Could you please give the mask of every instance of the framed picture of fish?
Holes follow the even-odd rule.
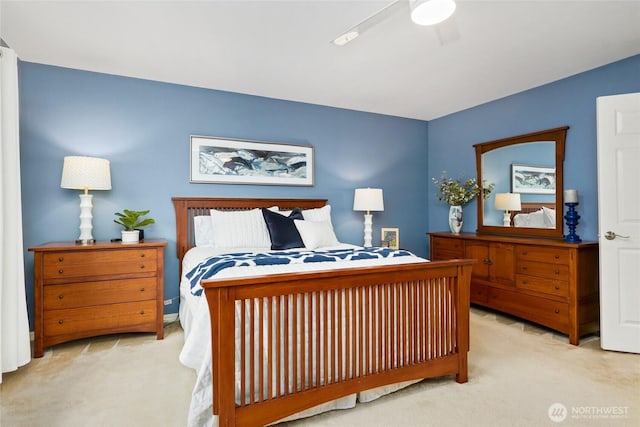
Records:
[[[264,185],[281,185],[314,186],[314,178],[313,147],[309,145],[301,145],[200,136],[190,136],[190,182],[195,183],[253,184]]]

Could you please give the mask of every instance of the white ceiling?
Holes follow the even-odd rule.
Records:
[[[25,61],[262,96],[426,120],[430,120],[556,80],[640,53],[640,1],[458,1],[457,11],[446,24],[457,29],[460,39],[441,45],[434,27],[419,27],[410,21],[408,5],[397,8],[395,13],[342,48],[329,41],[391,1],[77,1],[0,1],[0,36]]]

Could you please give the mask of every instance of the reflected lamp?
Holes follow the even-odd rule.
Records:
[[[495,198],[495,202],[494,206],[496,210],[500,210],[504,211],[503,222],[503,226],[507,227],[511,226],[511,218],[510,211],[517,211],[521,210],[521,203],[520,194],[514,193],[498,193]]]

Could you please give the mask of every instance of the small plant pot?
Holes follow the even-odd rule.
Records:
[[[123,230],[122,232],[121,230],[122,236],[122,242],[123,244],[132,243],[137,243],[139,240],[139,230],[127,231]]]

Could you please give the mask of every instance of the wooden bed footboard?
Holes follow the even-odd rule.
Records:
[[[241,279],[207,280],[202,283],[210,310],[213,367],[213,413],[219,415],[219,426],[240,426],[264,425],[328,401],[380,386],[415,379],[452,375],[461,383],[467,381],[467,355],[469,344],[469,291],[472,260],[454,260],[290,274],[282,274]],[[176,216],[176,247],[179,260],[195,245],[194,219],[200,215],[208,215],[210,209],[239,210],[276,206],[284,210],[296,208],[311,209],[325,207],[327,199],[292,199],[173,197]]]
[[[469,344],[469,289],[472,260],[455,260],[294,274],[282,274],[250,278],[202,281],[211,314],[213,370],[213,410],[221,426],[258,426],[267,424],[312,407],[350,394],[380,386],[415,379],[453,375],[459,383],[467,382],[467,355]]]

